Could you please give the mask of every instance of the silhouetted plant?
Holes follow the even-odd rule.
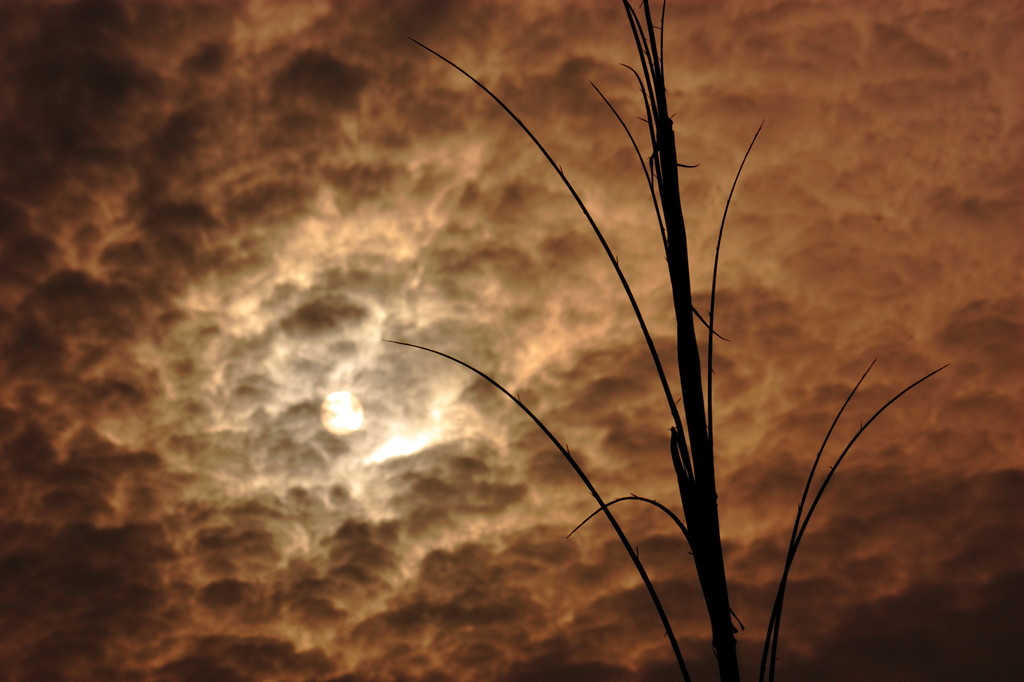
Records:
[[[418,41],[412,41],[460,72],[496,102],[531,139],[572,195],[604,250],[629,301],[652,358],[671,418],[669,454],[674,469],[683,513],[682,520],[669,506],[637,494],[605,501],[571,453],[521,399],[481,369],[443,352],[408,342],[389,341],[434,353],[473,371],[504,394],[534,421],[567,461],[598,504],[598,509],[581,523],[573,532],[599,513],[609,521],[643,581],[663,625],[683,679],[692,680],[664,606],[637,553],[610,508],[624,501],[642,502],[658,508],[674,522],[689,545],[710,622],[713,648],[722,682],[740,681],[733,619],[721,541],[715,473],[713,403],[713,356],[715,337],[722,338],[714,329],[719,256],[728,210],[742,170],[761,128],[755,133],[740,164],[727,197],[717,238],[707,319],[702,318],[693,304],[685,228],[678,178],[678,163],[672,122],[668,108],[663,56],[664,3],[658,25],[653,20],[649,0],[642,0],[639,11],[623,0],[623,4],[640,61],[640,70],[628,67],[637,79],[644,104],[651,151],[647,158],[612,104],[598,91],[628,135],[647,181],[666,256],[674,304],[681,411],[650,332],[628,282],[609,245],[582,199],[555,160],[524,122],[490,89],[455,63]],[[836,471],[860,435],[896,400],[943,368],[936,369],[907,386],[878,409],[854,434],[811,496],[815,474],[835,426],[874,363],[872,362],[841,405],[812,463],[798,507],[766,633],[758,680],[773,682],[784,599],[791,568],[811,518]],[[706,395],[694,317],[709,330],[706,351]]]

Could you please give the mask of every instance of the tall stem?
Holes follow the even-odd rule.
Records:
[[[740,678],[722,548],[713,452],[708,436],[700,359],[691,309],[692,301],[685,230],[679,193],[677,165],[671,118],[662,114],[657,122],[659,159],[661,170],[661,198],[668,237],[668,259],[677,325],[677,347],[684,411],[693,465],[694,481],[680,481],[680,488],[695,565],[708,612],[712,631],[712,641],[718,663],[721,682],[739,682]]]
[[[678,364],[687,436],[692,464],[692,478],[680,476],[678,482],[695,566],[711,624],[713,645],[722,682],[739,682],[740,678],[722,548],[713,452],[708,430],[700,357],[692,314],[693,306],[685,228],[678,177],[678,163],[673,127],[667,104],[667,91],[663,70],[663,47],[656,33],[649,2],[643,1],[643,21],[626,2],[646,82],[654,165],[666,235],[666,252],[676,318]]]

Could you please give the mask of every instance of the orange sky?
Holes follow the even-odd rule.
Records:
[[[666,357],[673,357],[671,303],[661,246],[636,156],[589,81],[596,83],[640,134],[642,103],[625,63],[637,62],[619,2],[148,2],[2,2],[0,10],[0,680],[359,682],[667,681],[680,679],[656,615],[620,544],[601,518],[565,540],[594,504],[550,443],[498,393],[455,364],[380,340],[391,337],[435,347],[479,366],[517,392],[577,454],[606,498],[635,493],[678,505],[668,453],[668,417],[636,323],[595,238],[549,167],[493,102],[405,36],[440,50],[490,85],[545,141],[605,229]],[[1021,668],[1024,339],[1022,216],[1024,5],[1018,2],[678,2],[667,10],[666,61],[681,161],[701,165],[681,174],[697,306],[705,310],[718,220],[733,174],[757,125],[766,123],[737,189],[723,246],[716,326],[731,342],[717,344],[715,384],[720,506],[743,672],[752,680],[802,480],[836,409],[869,362],[879,359],[836,433],[839,446],[894,392],[935,367],[952,365],[906,397],[871,428],[839,471],[796,561],[782,631],[780,680],[1009,680]],[[621,520],[665,599],[695,680],[715,680],[703,606],[684,542],[653,508],[621,506]],[[351,391],[366,407],[362,430],[338,437],[320,425],[320,403],[330,391]]]

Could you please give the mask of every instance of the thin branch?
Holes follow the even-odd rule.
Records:
[[[661,72],[664,73],[664,36],[665,14],[667,6],[667,0],[662,1],[661,20],[659,26],[659,34],[661,47],[659,51],[659,55]]]
[[[635,44],[641,59],[641,66],[644,76],[640,85],[646,101],[650,95],[648,110],[649,114],[648,118],[652,126],[652,140],[653,138],[653,122],[657,120],[658,114],[654,97],[655,86],[649,64],[650,60],[650,53],[636,14],[634,9],[624,0],[623,4],[626,10]],[[639,81],[639,74],[637,75]]]
[[[845,410],[876,362],[874,359],[852,389],[837,412],[825,435],[812,463],[798,506],[789,542],[783,571],[769,620],[759,672],[759,682],[763,682],[769,655],[774,659],[777,648],[781,612],[790,568],[795,557],[795,549],[804,507],[820,460],[833,432]]]
[[[664,85],[657,62],[657,55],[652,56],[645,32],[636,11],[627,0],[622,0],[625,9],[641,64],[643,75],[642,79],[637,71],[628,66],[637,78],[648,114],[647,121],[652,146],[651,173],[655,178],[659,191],[659,199],[666,228],[664,241],[674,295],[677,319],[677,344],[681,343],[683,322],[682,315],[682,305],[677,296],[677,274],[674,270],[675,261],[680,260],[678,246],[682,246],[682,261],[685,261],[685,237],[673,233],[673,229],[682,230],[681,206],[678,201],[678,191],[674,151],[670,122],[668,135],[662,140],[662,129],[665,125]],[[692,399],[688,397],[683,358],[679,357],[681,387],[683,391],[683,403],[686,414],[686,430],[677,420],[675,427],[678,439],[674,446],[685,462],[688,476],[679,478],[680,496],[688,488],[696,469],[692,460],[696,458],[696,454],[691,452],[696,446],[692,438],[695,426],[692,422]],[[692,298],[687,296],[685,306],[693,311]],[[691,442],[689,450],[682,434],[689,433]],[[665,155],[672,157],[671,163],[666,163]],[[645,1],[645,15],[650,13]],[[666,194],[675,199],[666,201]],[[671,220],[669,214],[670,209],[674,213]],[[701,429],[706,429],[702,418]],[[679,240],[679,244],[673,243],[673,239]],[[701,405],[703,410],[703,396],[701,395]],[[689,281],[684,284],[688,291]]]
[[[638,87],[643,99],[646,117],[639,119],[647,125],[650,139],[654,140],[656,136],[654,126],[654,114],[649,96],[644,86],[644,83],[639,74],[633,67],[626,64],[620,64],[633,74],[637,81]],[[668,245],[667,235],[658,200],[654,198],[655,209],[658,214],[659,224],[662,234],[663,244],[667,253]],[[660,183],[660,175],[656,176],[652,155],[645,167],[645,175],[650,178],[656,178]],[[650,172],[647,171],[646,166],[650,164]]]
[[[648,42],[643,30],[640,20],[634,8],[629,4],[628,0],[623,0],[623,4],[626,10],[631,29],[634,36],[634,41],[637,47],[644,73],[648,91],[652,93],[655,91],[656,79],[656,72],[652,65],[654,61],[651,51],[651,47]]]
[[[659,204],[657,198],[657,194],[652,176],[648,170],[642,153],[633,135],[613,105],[598,87],[598,86],[591,81],[592,86],[609,108],[625,132],[634,150],[640,164],[649,189],[652,203],[654,206],[660,231],[662,236],[663,242],[667,242],[667,238]]]
[[[619,502],[628,501],[637,501],[647,503],[656,507],[670,517],[680,530],[684,537],[689,541],[689,535],[683,521],[669,508],[656,500],[633,494],[628,496],[617,498],[607,503],[608,508]],[[601,512],[601,507],[589,515],[569,533],[566,537],[570,537],[579,530],[592,518]]]
[[[480,81],[456,64],[441,54],[410,37],[410,40],[437,57],[461,73],[495,101],[516,123],[527,135],[543,155],[549,164],[556,172],[586,218],[612,265],[626,294],[645,339],[674,421],[680,429],[682,425],[682,420],[673,398],[671,389],[655,344],[629,284],[610,246],[577,191],[543,144],[539,140],[530,129],[504,102]]]
[[[713,422],[713,357],[714,329],[714,319],[716,307],[717,280],[721,246],[727,217],[732,198],[747,159],[764,125],[763,120],[750,142],[736,173],[725,204],[718,233],[714,260],[709,309],[708,321],[706,325],[709,330],[707,349],[707,426],[709,446],[713,450],[714,439]]]
[[[830,482],[844,459],[856,442],[872,423],[894,403],[909,391],[950,365],[947,364],[923,376],[907,386],[891,398],[877,410],[858,429],[843,449],[819,486],[817,491],[801,523],[798,510],[797,522],[800,528],[791,539],[784,567],[770,621],[761,663],[759,681],[764,682],[766,663],[768,667],[768,682],[774,682],[776,658],[784,596],[789,574],[795,558],[796,553],[808,527],[810,520]],[[812,467],[812,475],[820,459],[821,453],[839,418],[859,386],[860,380],[845,401],[828,432]],[[805,495],[801,500],[801,507],[806,498],[806,493],[810,485],[810,476],[805,489]],[[867,374],[866,370],[860,381],[862,381]]]
[[[681,671],[686,682],[691,681],[680,649],[667,615],[655,588],[637,554],[617,520],[586,474],[566,447],[559,441],[542,421],[515,395],[486,373],[467,363],[451,355],[426,347],[406,342],[384,339],[389,343],[419,349],[443,357],[472,371],[497,389],[516,404],[541,430],[555,446],[572,468],[594,498],[612,526],[633,562],[644,583],[664,626]]]
[[[684,515],[686,511],[685,504],[692,490],[695,480],[691,458],[681,433],[676,427],[671,427],[670,432],[670,453],[677,478],[681,501],[684,505]]]
[[[712,334],[721,340],[730,343],[731,339],[725,337],[712,329],[710,322],[705,320],[696,308],[691,302],[691,308],[692,312],[706,329]]]
[[[613,105],[598,87],[591,81],[592,86],[609,108],[625,132],[636,154],[639,161],[651,194],[651,198],[656,214],[663,241],[667,245],[667,237],[653,179],[645,164],[643,155],[633,135]],[[712,331],[710,326],[699,313],[695,306],[691,306],[693,313],[708,330]],[[712,332],[723,341],[730,341],[716,332]],[[683,167],[694,168],[700,164],[691,165],[677,164]]]
[[[648,33],[649,43],[652,49],[654,56],[650,57],[656,87],[660,87],[663,92],[664,89],[664,76],[663,59],[664,45],[662,40],[660,46],[655,33],[654,24],[650,10],[650,3],[646,1],[643,4],[645,15],[645,21]],[[662,16],[662,27],[664,23],[664,16]]]

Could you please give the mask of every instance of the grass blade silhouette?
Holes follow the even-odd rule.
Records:
[[[688,533],[684,523],[671,509],[656,500],[633,494],[631,495],[617,498],[607,503],[607,507],[611,507],[615,504],[625,501],[637,501],[646,503],[656,507],[669,517],[677,525],[683,536],[688,542]],[[570,537],[583,527],[590,519],[604,510],[601,507],[590,514],[566,536]]]
[[[632,308],[635,317],[640,327],[654,364],[668,404],[677,428],[681,428],[681,420],[658,352],[641,311],[626,277],[605,237],[580,196],[559,165],[529,127],[494,93],[475,77],[443,55],[414,39],[408,38],[413,42],[449,65],[471,81],[501,107],[527,135],[557,174],[586,218],[613,267]]]
[[[629,500],[654,506],[671,518],[689,545],[711,627],[712,645],[721,682],[740,682],[733,617],[742,626],[730,605],[721,534],[715,468],[713,391],[715,338],[726,340],[715,329],[720,255],[727,217],[741,174],[765,122],[758,127],[740,163],[727,196],[717,234],[707,321],[701,316],[693,302],[686,229],[679,185],[679,168],[693,168],[678,161],[673,123],[668,107],[664,65],[664,2],[661,8],[661,24],[655,26],[649,0],[642,0],[638,8],[622,0],[640,64],[638,69],[625,65],[636,78],[641,94],[652,151],[648,158],[609,99],[591,82],[627,134],[644,174],[666,256],[676,325],[676,346],[680,397],[677,401],[655,344],[620,264],[592,215],[565,173],[527,125],[495,94],[471,74],[441,54],[413,39],[409,39],[462,74],[492,99],[523,130],[561,180],[584,215],[616,273],[644,337],[671,415],[669,450],[683,512],[681,517],[659,501],[633,494],[605,502],[569,451],[521,400],[484,372],[457,358],[437,350],[402,341],[390,342],[430,352],[470,369],[512,400],[550,439],[598,503],[598,508],[569,533],[569,537],[602,512],[615,530],[642,579],[662,621],[684,680],[691,680],[680,647],[652,582],[610,507]],[[811,489],[822,455],[841,416],[871,369],[870,365],[839,409],[813,461],[798,507],[776,596],[770,616],[760,666],[760,682],[773,682],[784,598],[792,565],[809,523],[837,469],[860,436],[894,402],[941,369],[928,373],[892,397],[853,435],[811,498]],[[705,370],[697,342],[694,317],[708,330]]]
[[[694,306],[690,279],[688,251],[678,176],[679,167],[672,121],[667,104],[667,89],[663,68],[664,45],[658,39],[648,1],[642,2],[643,20],[627,0],[622,0],[641,64],[641,88],[646,88],[645,101],[648,111],[648,129],[651,137],[653,172],[666,231],[665,247],[675,312],[678,367],[686,429],[673,433],[672,458],[691,462],[690,477],[679,476],[677,481],[699,582],[711,625],[713,646],[721,682],[738,682],[740,678],[721,539],[714,457],[709,435],[700,355],[690,311]]]
[[[872,414],[870,418],[862,424],[848,442],[819,486],[806,515],[802,514],[812,483],[813,478],[825,448],[841,416],[875,363],[873,360],[839,409],[822,442],[812,464],[799,504],[783,570],[770,618],[760,665],[759,682],[775,682],[775,667],[782,611],[788,578],[798,549],[808,527],[811,518],[828,486],[842,462],[855,443],[871,424],[893,404],[911,390],[947,367],[945,365],[928,373],[907,386],[892,397]]]
[[[482,378],[506,396],[537,425],[563,456],[594,498],[616,533],[642,579],[664,627],[674,653],[683,678],[687,682],[691,681],[681,650],[662,603],[636,551],[610,509],[567,447],[560,442],[543,422],[515,395],[486,373],[464,361],[443,352],[416,344],[393,340],[384,340],[389,343],[419,349],[443,357],[468,369]]]
[[[740,177],[746,162],[755,143],[763,128],[763,120],[750,142],[736,173],[727,198],[718,232],[713,266],[708,319],[707,327],[709,331],[707,347],[707,426],[709,446],[713,453],[714,441],[713,414],[713,347],[715,334],[714,327],[714,320],[716,307],[718,275],[721,248],[728,211]]]

